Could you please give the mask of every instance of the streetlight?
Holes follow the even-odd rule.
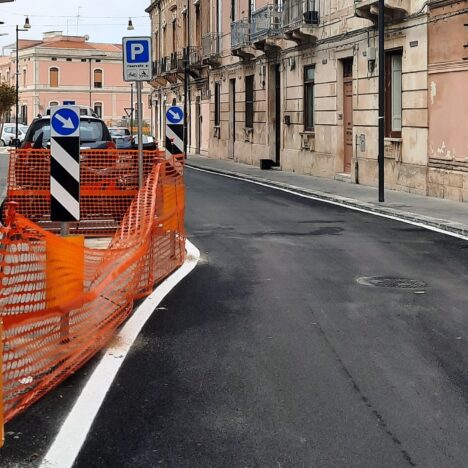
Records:
[[[133,95],[134,97],[133,90],[133,83],[131,83],[131,105],[130,124],[130,131],[133,137],[133,125],[134,107],[134,100]],[[129,31],[133,31],[134,29],[133,23],[131,18],[129,18],[127,29]]]
[[[92,107],[92,60],[93,58],[106,57],[106,54],[92,54],[89,58],[89,103],[89,107]]]
[[[15,129],[15,140],[18,145],[18,136],[19,132],[18,127],[19,121],[18,123],[19,109],[19,38],[18,40],[19,35],[19,31],[28,31],[31,27],[30,22],[28,17],[26,17],[25,22],[23,28],[19,28],[16,24],[16,106]]]

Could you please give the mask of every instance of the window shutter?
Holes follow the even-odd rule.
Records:
[[[392,56],[391,66],[392,68],[392,131],[400,132],[402,128],[402,55],[396,54]]]

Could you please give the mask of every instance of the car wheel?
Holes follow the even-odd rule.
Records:
[[[5,141],[2,139],[0,139],[0,147],[2,147],[6,146]]]

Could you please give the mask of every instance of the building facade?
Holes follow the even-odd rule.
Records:
[[[168,104],[181,103],[187,94],[189,114],[189,150],[217,158],[228,158],[258,166],[260,159],[270,159],[283,170],[370,185],[377,185],[378,125],[378,0],[277,0],[273,3],[263,0],[155,0],[147,10],[151,17],[155,56],[155,72],[152,84],[160,129],[164,130],[164,109]],[[461,160],[467,161],[467,133],[459,130],[467,118],[462,108],[467,101],[466,76],[466,31],[462,31],[467,12],[465,0],[385,0],[386,31],[385,38],[385,161],[386,187],[410,192],[465,200]],[[450,179],[463,186],[457,191],[440,189],[438,182],[445,186]],[[184,92],[185,76],[189,77],[188,93]],[[441,41],[447,28],[453,31]],[[443,118],[447,111],[451,114],[450,119]],[[447,164],[440,168],[442,158]],[[450,46],[443,47],[449,38]]]
[[[69,101],[73,101],[78,105],[89,106],[110,125],[125,123],[127,116],[126,109],[131,109],[131,84],[123,81],[122,58],[122,46],[118,44],[91,43],[86,36],[65,36],[60,32],[45,33],[42,40],[19,40],[19,120],[28,125],[37,114],[45,114],[47,107]],[[0,81],[7,82],[14,86],[16,82],[16,66],[15,51],[8,55],[0,58]],[[145,86],[143,101],[143,117],[149,124],[151,120],[151,106],[149,102],[149,86]],[[14,119],[15,107],[10,118]]]

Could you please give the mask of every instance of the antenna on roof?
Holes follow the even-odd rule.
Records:
[[[79,23],[80,15],[80,11],[82,8],[82,6],[78,6],[78,9],[76,19],[76,34],[78,37],[79,33]]]

